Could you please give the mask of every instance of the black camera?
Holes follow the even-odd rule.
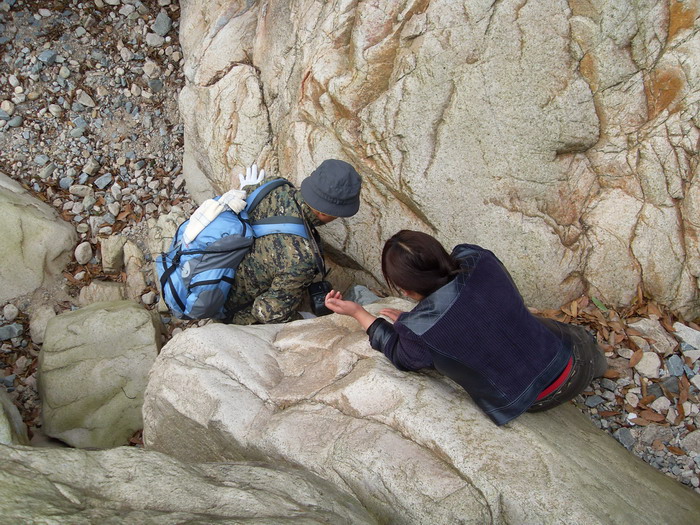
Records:
[[[316,316],[323,316],[333,313],[325,305],[325,296],[332,290],[332,286],[330,282],[325,280],[311,283],[308,288],[309,292],[311,308],[313,312]]]

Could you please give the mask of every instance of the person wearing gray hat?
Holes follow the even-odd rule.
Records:
[[[330,159],[322,162],[320,166],[308,177],[303,181],[300,188],[303,198],[312,209],[327,217],[350,217],[357,213],[360,203],[359,197],[361,185],[361,178],[355,169],[348,163],[340,160]]]
[[[307,228],[308,238],[290,234],[276,233],[257,238],[251,250],[244,258],[237,269],[233,286],[227,300],[228,322],[235,324],[275,323],[286,322],[300,318],[299,309],[306,294],[321,283],[313,282],[319,274],[324,279],[326,272],[320,245],[320,237],[315,227],[326,224],[340,217],[345,218],[355,215],[360,205],[361,177],[352,165],[342,160],[326,159],[308,177],[303,180],[299,190],[288,183],[273,190],[260,202],[250,215],[250,220],[254,222],[277,216],[295,217],[303,220]],[[245,176],[240,175],[241,188],[251,192],[270,179],[265,180],[263,169],[258,176],[257,167],[253,166]],[[312,295],[311,308],[315,304]],[[325,309],[322,299],[320,306]]]

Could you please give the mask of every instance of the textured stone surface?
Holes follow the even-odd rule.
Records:
[[[50,320],[45,331],[45,339],[39,359],[39,389],[42,400],[43,429],[46,435],[59,439],[72,446],[105,448],[127,444],[130,437],[142,427],[141,409],[148,372],[160,348],[160,327],[156,325],[152,313],[132,301],[96,302],[81,309],[59,315]]]
[[[23,422],[18,410],[9,397],[4,387],[0,386],[0,444],[7,445],[28,445],[29,443],[26,426]]]
[[[467,241],[489,246],[505,262],[533,306],[558,306],[585,290],[613,305],[629,304],[640,286],[657,301],[690,316],[699,314],[697,279],[699,271],[700,188],[694,177],[698,170],[700,41],[698,0],[582,1],[522,2],[518,0],[462,2],[414,0],[381,2],[264,2],[183,0],[181,31],[187,81],[179,100],[185,126],[185,173],[190,191],[199,200],[229,188],[231,175],[256,160],[269,171],[299,182],[325,158],[336,157],[352,162],[366,178],[360,215],[328,226],[323,236],[349,256],[344,262],[366,269],[365,284],[381,280],[378,259],[383,240],[402,227],[432,232],[448,246]]]
[[[406,373],[396,370],[383,356],[370,348],[365,333],[352,319],[333,316],[281,325],[238,327],[215,324],[182,332],[165,345],[151,371],[144,402],[144,439],[145,447],[195,461],[244,460],[283,461],[302,466],[353,495],[380,521],[398,523],[627,523],[631,514],[642,523],[686,522],[700,510],[700,497],[632,456],[609,436],[594,428],[586,417],[569,404],[545,413],[524,415],[504,427],[495,427],[457,385],[435,373]],[[396,300],[389,304],[399,308],[407,303]]]
[[[350,525],[375,523],[354,498],[339,491],[311,474],[287,468],[248,463],[202,464],[183,463],[159,453],[124,447],[105,451],[83,451],[71,449],[35,449],[0,445],[0,515],[4,523],[69,523],[77,525],[132,523],[163,525],[182,523],[223,524],[262,523],[339,524]]]
[[[63,270],[72,257],[72,252],[78,238],[71,225],[61,220],[55,210],[39,200],[32,197],[25,189],[5,175],[0,172],[0,231],[2,231],[2,249],[0,249],[0,304],[20,295],[30,293],[42,286],[48,286]]]

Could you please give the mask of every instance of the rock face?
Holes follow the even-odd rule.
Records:
[[[0,444],[9,445],[29,445],[29,440],[27,434],[27,429],[21,418],[19,412],[10,399],[4,388],[0,388]]]
[[[61,273],[71,258],[77,239],[77,234],[71,225],[61,220],[54,209],[30,195],[23,187],[0,172],[0,229],[3,239],[0,254],[0,304],[20,295],[31,293],[42,285],[48,285],[53,277]]]
[[[642,523],[690,523],[700,510],[700,497],[629,454],[620,444],[591,425],[590,421],[570,404],[545,413],[524,415],[504,427],[495,427],[458,386],[437,374],[404,373],[397,370],[383,356],[369,347],[366,335],[352,319],[333,316],[281,325],[238,327],[215,324],[182,332],[165,346],[152,368],[144,402],[144,442],[147,448],[195,461],[255,460],[291,463],[305,468],[355,496],[382,523],[627,523],[631,514]],[[388,305],[402,307],[397,300]]]
[[[141,408],[148,373],[160,348],[160,328],[149,311],[132,301],[97,302],[82,309],[56,316],[48,322],[43,347],[39,357],[39,388],[42,400],[43,429],[47,435],[59,439],[72,446],[104,448],[125,445],[134,433],[142,428]]]
[[[640,286],[657,301],[692,317],[700,314],[697,279],[700,274],[699,228],[700,182],[696,181],[700,76],[698,3],[662,0],[632,1],[474,2],[426,1],[350,2],[335,0],[321,3],[182,0],[181,38],[185,59],[186,85],[179,98],[185,129],[185,174],[190,191],[200,200],[230,188],[230,176],[256,160],[269,172],[299,182],[328,156],[350,161],[364,176],[363,205],[357,217],[325,227],[324,237],[366,271],[365,283],[380,279],[379,255],[384,239],[405,227],[431,232],[448,246],[469,241],[491,248],[507,265],[532,306],[557,306],[585,291],[613,305],[629,304]]]
[[[0,514],[5,523],[69,523],[77,525],[89,525],[97,523],[146,523],[154,525],[180,523],[235,524],[245,523],[368,524],[376,523],[354,498],[339,491],[313,475],[296,470],[245,463],[209,464],[185,464],[161,454],[133,448],[118,448],[107,451],[93,452],[65,449],[33,449],[0,445]]]

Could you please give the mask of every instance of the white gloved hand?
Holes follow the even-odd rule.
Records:
[[[261,170],[258,175],[258,169],[256,164],[254,164],[250,167],[246,168],[246,175],[240,174],[238,175],[240,183],[240,189],[246,186],[250,186],[259,184],[264,178],[265,174],[265,169]]]
[[[245,191],[233,189],[225,193],[220,197],[218,202],[227,206],[235,213],[240,213],[245,207],[247,203],[246,203],[245,199],[247,195]]]

